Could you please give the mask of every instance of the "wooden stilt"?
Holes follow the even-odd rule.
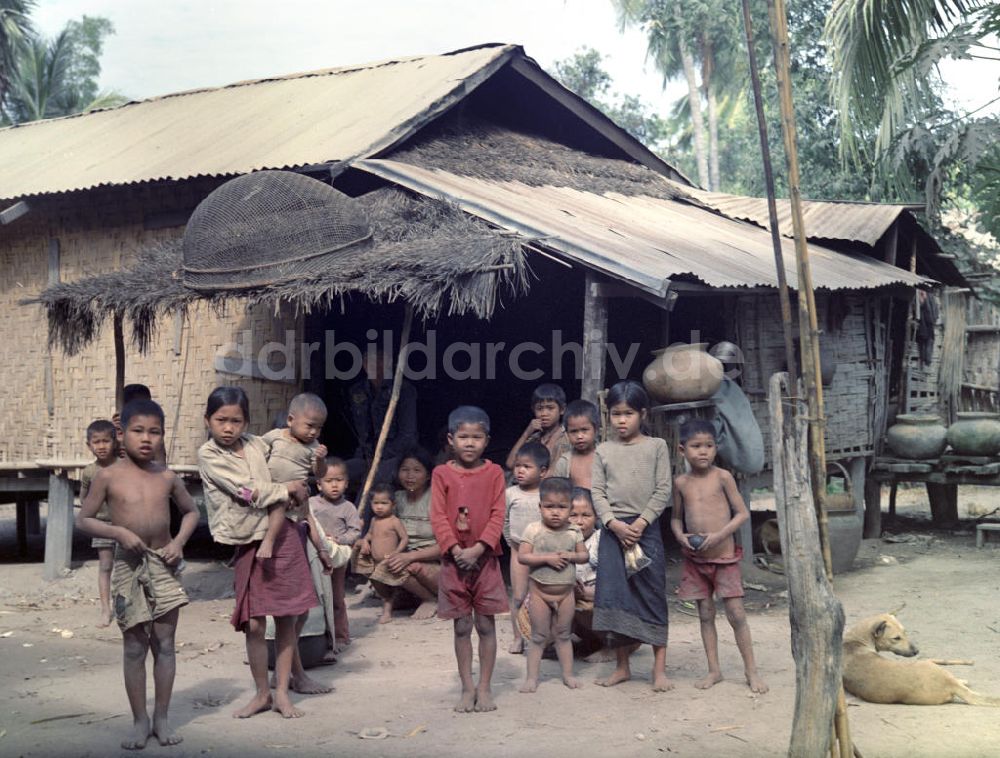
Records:
[[[373,456],[358,503],[359,513],[363,517],[365,512],[368,494],[374,480],[398,403],[405,367],[413,316],[412,306],[407,305],[401,334],[400,347],[395,368],[392,389],[389,402],[376,445]]]
[[[115,314],[113,321],[113,330],[115,354],[115,408],[120,412],[124,404],[125,368],[125,351],[123,325],[123,321],[121,315]]]
[[[45,535],[45,558],[43,575],[46,580],[60,579],[71,565],[72,542],[74,523],[73,505],[74,501],[74,491],[71,483],[65,473],[53,474],[49,477],[48,506]]]
[[[606,349],[607,339],[607,299],[597,293],[598,281],[594,274],[588,269],[585,275],[585,284],[582,346],[583,344],[581,387],[581,398],[598,404],[597,393],[603,389],[605,384]]]

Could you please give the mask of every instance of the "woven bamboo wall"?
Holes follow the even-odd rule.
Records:
[[[935,324],[935,331],[930,362],[924,363],[920,360],[918,344],[911,334],[908,353],[906,357],[906,368],[908,376],[906,386],[905,412],[940,414],[938,380],[940,367],[942,339],[944,331],[944,323],[939,309],[938,318]],[[941,290],[937,289],[933,293],[940,303]],[[910,323],[911,332],[915,327]]]
[[[962,403],[963,409],[974,410],[1000,410],[1000,333],[1000,307],[970,296],[968,306],[967,324],[970,329],[967,336],[963,378]],[[991,330],[976,330],[975,327],[996,327]]]
[[[84,429],[93,418],[108,418],[114,411],[114,351],[110,323],[95,342],[77,356],[67,357],[56,350],[47,359],[45,315],[39,306],[17,306],[17,301],[34,295],[47,285],[49,239],[59,240],[61,281],[69,281],[126,265],[141,245],[182,234],[183,225],[150,230],[144,221],[152,214],[189,210],[218,183],[208,182],[89,193],[85,204],[72,198],[34,204],[32,213],[17,221],[0,243],[0,267],[10,273],[0,291],[0,305],[6,317],[0,327],[0,381],[7,390],[0,401],[0,461],[27,462],[41,458],[65,460],[85,459]],[[294,394],[298,384],[222,373],[216,369],[216,353],[222,345],[237,342],[243,329],[252,329],[254,353],[269,339],[284,340],[286,329],[294,330],[296,345],[301,338],[301,324],[289,313],[274,314],[264,307],[247,310],[235,305],[221,316],[202,306],[193,308],[180,325],[178,316],[164,317],[148,355],[141,355],[131,346],[126,326],[126,382],[145,382],[165,409],[168,457],[173,464],[194,464],[196,447],[204,440],[203,409],[207,394],[218,384],[240,384],[251,395],[252,431],[263,431]],[[47,411],[46,361],[51,361],[53,414]]]
[[[837,367],[831,384],[823,388],[827,422],[826,444],[828,459],[848,458],[871,455],[874,449],[875,398],[881,394],[876,392],[877,372],[885,361],[881,341],[875,341],[872,327],[874,298],[858,294],[840,294],[843,319],[839,329],[833,330],[826,326],[830,300],[829,293],[817,293],[817,307],[822,342]],[[764,436],[766,459],[770,467],[771,448],[767,402],[764,390],[772,373],[784,370],[785,358],[781,316],[777,296],[741,296],[737,301],[736,331],[745,361],[742,382]]]

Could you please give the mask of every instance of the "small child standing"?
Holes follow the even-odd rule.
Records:
[[[405,551],[409,540],[407,532],[402,522],[395,514],[394,487],[387,483],[377,483],[371,486],[369,497],[369,507],[372,513],[372,521],[367,533],[359,542],[361,555],[370,556],[376,566],[391,554],[398,551]],[[383,624],[391,622],[393,597],[383,598],[383,611],[377,622]]]
[[[327,417],[327,409],[321,398],[311,393],[301,393],[293,398],[289,406],[286,427],[272,430],[261,437],[269,447],[268,466],[272,481],[280,484],[305,480],[313,474],[318,478],[322,477],[326,469],[327,448],[317,441]],[[272,557],[275,541],[282,527],[282,520],[286,517],[289,508],[297,509],[306,503],[295,501],[274,504],[268,508],[268,526],[267,531],[259,546],[257,556],[260,560]],[[315,536],[315,530],[311,530],[314,546],[319,549]]]
[[[649,398],[642,386],[633,380],[616,383],[608,392],[607,400],[611,426],[616,437],[598,446],[594,460],[592,496],[597,515],[609,532],[600,541],[593,624],[595,632],[604,632],[607,646],[615,648],[617,667],[610,676],[596,683],[612,687],[631,677],[629,658],[637,643],[651,643],[654,653],[652,680],[653,691],[662,692],[672,688],[665,671],[668,617],[665,579],[666,565],[661,533],[656,522],[669,501],[671,487],[669,454],[664,440],[643,435],[642,428],[649,406]],[[624,553],[637,545],[650,563],[640,570],[630,574]]]
[[[603,650],[603,641],[593,630],[593,613],[599,555],[599,548],[602,532],[596,528],[597,518],[590,491],[580,487],[573,487],[569,520],[580,529],[588,552],[588,562],[576,564],[575,611],[572,631],[580,640],[579,644],[574,650],[574,654],[591,662],[614,660],[614,654]]]
[[[563,684],[572,689],[582,686],[573,676],[573,655],[571,635],[575,606],[574,589],[576,574],[574,564],[587,564],[589,557],[580,528],[570,523],[572,485],[568,478],[554,477],[543,481],[540,486],[540,505],[541,521],[532,523],[525,529],[518,553],[519,562],[530,568],[530,598],[528,609],[531,625],[531,638],[527,658],[527,671],[525,681],[519,691],[532,694],[537,688],[541,658],[548,638],[553,636],[557,657],[561,667]]]
[[[117,460],[118,452],[115,426],[113,422],[105,419],[99,419],[92,422],[86,429],[86,443],[89,450],[95,457],[95,461],[89,464],[81,471],[79,497],[81,504],[86,498],[94,478],[100,470],[109,467]],[[98,586],[100,602],[99,628],[109,626],[113,618],[110,600],[110,590],[115,540],[101,537],[92,537],[91,546],[97,550],[99,562]],[[102,503],[94,517],[106,523],[111,523],[106,503]]]
[[[343,497],[349,482],[346,464],[339,457],[326,459],[326,470],[317,482],[320,494],[309,499],[309,511],[329,538],[340,545],[353,546],[361,534],[362,523],[355,505]],[[345,588],[347,565],[332,569],[330,574],[331,588],[331,601],[334,617],[332,648],[334,652],[351,643],[346,605]]]
[[[496,640],[495,615],[508,610],[508,600],[498,560],[505,510],[503,470],[497,465],[482,458],[489,441],[490,418],[482,409],[472,406],[459,406],[448,417],[448,440],[454,452],[454,459],[435,467],[432,474],[431,525],[441,551],[438,615],[441,619],[454,619],[454,646],[463,695],[454,709],[459,712],[484,712],[496,709],[491,690],[491,680],[496,658]],[[472,630],[474,625],[479,636],[480,681],[475,685],[472,676]]]
[[[590,490],[592,482],[592,473],[598,429],[600,425],[598,408],[591,402],[584,400],[576,400],[567,404],[564,415],[564,426],[568,440],[572,447],[561,456],[550,469],[549,476],[569,477],[574,486]]]
[[[733,477],[729,472],[714,465],[717,450],[714,426],[707,420],[691,420],[680,428],[680,451],[690,465],[690,472],[677,477],[671,525],[673,533],[682,547],[684,559],[679,595],[682,600],[697,600],[703,643],[709,667],[708,675],[694,683],[697,688],[706,689],[722,680],[715,623],[715,593],[723,599],[726,615],[734,631],[736,643],[744,662],[746,680],[752,692],[765,693],[769,688],[756,670],[750,632],[742,599],[744,595],[740,567],[742,548],[736,545],[733,535],[749,517],[749,512]]]
[[[505,463],[507,470],[513,469],[515,459],[518,452],[525,443],[532,441],[539,441],[549,450],[550,462],[557,460],[571,448],[561,421],[563,412],[566,406],[566,396],[562,388],[554,384],[541,384],[532,393],[531,405],[533,418],[512,448]]]
[[[518,558],[519,546],[526,528],[539,520],[540,484],[547,473],[549,462],[549,451],[541,442],[527,442],[517,452],[514,463],[514,484],[505,490],[506,508],[504,524],[504,537],[511,551],[510,560],[510,576],[512,588],[510,607],[513,637],[509,652],[513,654],[521,654],[524,648],[524,640],[517,622],[518,614],[527,596],[529,570],[527,565],[521,563]]]
[[[76,526],[89,534],[118,542],[112,579],[115,614],[123,636],[123,663],[125,687],[133,717],[133,736],[120,744],[126,750],[142,749],[153,734],[162,746],[178,744],[182,740],[169,728],[168,713],[175,673],[175,635],[180,608],[189,602],[176,573],[183,556],[183,547],[197,526],[199,514],[181,479],[155,459],[162,448],[164,417],[161,407],[149,399],[130,402],[122,409],[120,420],[125,457],[97,472],[81,507]],[[152,649],[155,695],[152,725],[149,718],[146,702],[146,655]],[[171,498],[183,515],[177,536],[170,536],[170,503]],[[106,502],[110,523],[95,518],[98,511]]]

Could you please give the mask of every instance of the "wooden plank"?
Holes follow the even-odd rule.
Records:
[[[4,225],[9,224],[28,213],[30,208],[27,202],[22,200],[0,212],[0,225]]]
[[[18,477],[6,477],[0,477],[0,493],[15,493],[36,494],[45,495],[48,491],[48,476]]]
[[[74,491],[71,483],[65,474],[52,474],[49,479],[48,502],[45,536],[45,555],[43,576],[47,580],[54,580],[62,577],[71,565],[74,518],[73,506],[74,502]]]
[[[966,326],[966,333],[995,333],[1000,332],[1000,324],[979,324],[975,325],[970,325]]]
[[[597,393],[604,388],[605,380],[608,312],[606,299],[599,294],[600,283],[594,273],[588,269],[585,274],[584,311],[583,318],[583,361],[581,383],[581,397],[597,404]]]

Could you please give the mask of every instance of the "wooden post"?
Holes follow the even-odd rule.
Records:
[[[43,577],[47,580],[62,578],[64,572],[70,568],[74,522],[74,489],[65,473],[52,473],[49,478],[48,503],[45,536],[45,556]]]
[[[18,554],[23,557],[27,551],[27,501],[19,499],[16,502],[16,537],[18,548]]]
[[[392,422],[398,402],[405,369],[413,314],[412,307],[407,303],[402,330],[399,351],[395,368],[392,389],[389,402],[373,455],[372,461],[365,480],[358,505],[360,515],[363,517],[365,513],[368,493],[373,483]]]
[[[831,725],[835,720],[841,686],[842,635],[844,623],[843,609],[833,593],[821,552],[808,463],[807,420],[800,400],[788,407],[787,375],[782,373],[771,376],[768,394],[776,508],[785,572],[788,583],[792,650],[796,668],[796,695],[789,755],[803,758],[826,755],[831,745]]]
[[[865,482],[864,491],[864,499],[865,509],[863,533],[863,538],[878,538],[881,534],[881,518],[882,514],[881,507],[882,483],[872,477],[868,477]]]
[[[812,746],[807,736],[814,727],[825,733],[824,742],[828,742],[832,721],[840,758],[853,758],[854,748],[851,740],[841,676],[841,639],[843,628],[843,614],[829,587],[833,575],[825,504],[826,494],[825,419],[822,387],[818,321],[800,193],[795,115],[792,94],[787,19],[784,0],[767,0],[780,104],[782,129],[788,172],[789,196],[795,241],[797,283],[802,371],[807,402],[809,439],[808,458],[818,539],[826,575],[828,598],[812,598],[804,582],[798,589],[803,593],[803,614],[797,621],[793,616],[793,630],[798,622],[811,638],[805,645],[827,657],[812,660],[809,672],[799,669],[797,656],[797,700],[790,751],[792,755],[819,755],[821,751],[794,749],[797,740],[805,740],[804,749]],[[823,616],[831,611],[831,605],[836,607],[838,623],[829,623]],[[821,666],[822,688],[810,679]],[[772,436],[775,450],[781,447],[776,441],[783,438],[780,433]],[[790,577],[789,582],[790,604],[795,590]],[[795,556],[790,554],[786,562],[786,573]],[[829,707],[829,693],[834,693],[832,714]]]
[[[581,398],[598,404],[597,393],[603,389],[605,384],[606,350],[607,338],[607,319],[608,311],[606,298],[597,294],[598,278],[588,269],[585,274],[585,283],[582,345],[583,349],[581,373]]]
[[[122,315],[115,313],[113,320],[114,343],[115,353],[115,407],[120,413],[124,403],[125,369],[125,352]]]
[[[743,550],[743,554],[741,562],[741,567],[744,572],[749,568],[753,566],[753,546],[752,519],[748,519],[740,528],[738,534],[738,542]],[[749,511],[751,504],[751,489],[746,478],[740,475],[737,479],[738,488],[740,493]]]

